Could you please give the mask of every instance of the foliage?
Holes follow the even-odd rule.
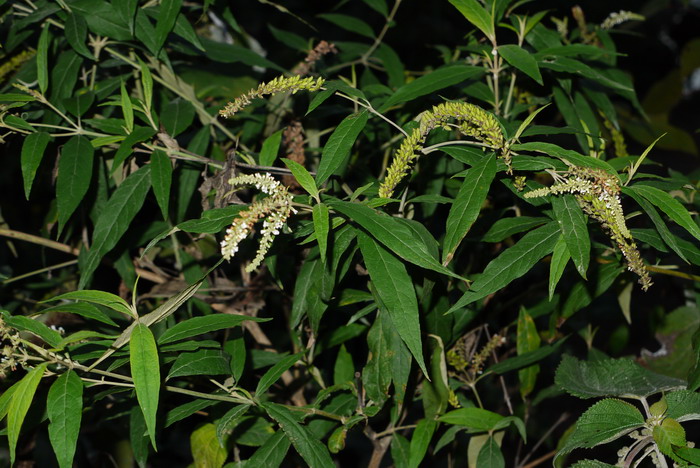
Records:
[[[101,451],[143,465],[169,462],[197,466],[378,466],[416,467],[431,463],[465,466],[525,466],[534,459],[562,464],[569,454],[629,437],[634,441],[619,451],[617,462],[627,466],[648,456],[657,466],[699,464],[689,427],[700,413],[700,340],[696,285],[700,254],[696,196],[699,172],[684,174],[657,163],[655,141],[629,156],[625,137],[631,117],[646,118],[630,77],[619,67],[614,28],[643,17],[621,10],[594,24],[579,7],[561,19],[530,1],[452,0],[444,4],[446,14],[459,13],[463,37],[412,71],[387,38],[396,24],[402,1],[363,0],[314,17],[357,41],[328,41],[269,25],[270,34],[294,61],[270,59],[225,2],[106,0],[14,1],[0,3],[3,64],[0,70],[0,120],[15,200],[1,204],[5,213],[0,328],[3,342],[1,415],[5,418],[9,463],[31,458],[65,467],[93,462]],[[666,354],[643,353],[628,337],[646,323],[666,347]],[[280,4],[261,1],[280,17],[306,27],[306,20]],[[577,415],[564,409],[585,398],[603,398]],[[569,459],[577,467],[611,466],[602,461]],[[126,439],[127,453],[111,441]],[[38,454],[49,443],[56,455]],[[364,17],[382,17],[378,27]]]

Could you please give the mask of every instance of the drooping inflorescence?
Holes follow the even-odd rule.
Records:
[[[279,233],[287,219],[296,211],[292,206],[292,197],[286,187],[282,185],[269,174],[256,173],[252,175],[241,175],[228,180],[233,190],[247,186],[253,186],[268,196],[251,204],[247,210],[242,211],[227,230],[221,245],[221,254],[226,260],[230,260],[238,250],[238,244],[251,233],[256,223],[263,220],[259,247],[255,257],[245,270],[249,272],[257,268],[262,262],[274,239]]]
[[[300,90],[315,91],[321,88],[325,80],[319,77],[318,78],[310,77],[302,78],[301,76],[295,75],[296,76],[286,77],[280,76],[267,83],[262,83],[257,87],[238,97],[233,101],[228,103],[219,113],[222,117],[230,118],[251,103],[253,99],[288,91],[295,93]]]
[[[618,178],[600,169],[575,166],[571,165],[566,173],[556,176],[560,180],[552,186],[538,189],[524,194],[526,198],[540,197],[552,194],[556,195],[570,193],[574,195],[580,206],[585,213],[599,222],[607,232],[611,239],[618,247],[627,261],[628,269],[639,276],[639,282],[645,292],[652,284],[650,277],[631,234],[626,225],[620,198],[620,188]]]
[[[402,142],[395,154],[386,176],[379,189],[379,197],[390,198],[396,187],[408,173],[423,147],[430,132],[437,127],[446,127],[452,119],[456,122],[455,127],[459,132],[501,152],[501,156],[510,168],[510,155],[498,121],[494,116],[476,105],[463,102],[445,102],[433,107],[430,111],[426,111],[421,115],[419,126],[412,131]]]

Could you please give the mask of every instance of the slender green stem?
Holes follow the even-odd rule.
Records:
[[[78,263],[78,259],[72,260],[40,269],[27,273],[7,279],[2,283],[7,284],[17,281],[33,276],[50,271],[68,266],[70,266]]]
[[[390,12],[382,29],[372,45],[359,59],[360,63],[367,65],[367,61],[382,42],[391,25],[400,5],[403,0],[396,0]]]

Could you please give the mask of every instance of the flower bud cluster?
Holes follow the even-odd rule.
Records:
[[[0,315],[0,340],[2,343],[2,349],[0,352],[0,378],[6,377],[8,370],[12,371],[16,370],[17,366],[25,366],[28,356],[20,338],[16,330],[7,325]]]
[[[315,91],[321,88],[325,80],[319,77],[317,78],[309,77],[303,78],[296,74],[295,76],[287,77],[280,76],[267,83],[261,83],[256,89],[252,89],[246,93],[238,97],[233,101],[228,103],[219,113],[222,117],[231,118],[238,112],[247,106],[256,98],[261,98],[266,95],[274,95],[282,92],[291,91],[293,94],[300,90]]]
[[[632,20],[643,20],[646,18],[639,14],[628,11],[622,10],[618,12],[612,12],[601,24],[601,29],[609,30],[618,25],[624,22]]]
[[[245,186],[253,186],[268,196],[252,203],[248,209],[240,213],[238,218],[234,219],[231,225],[226,231],[225,237],[221,243],[221,254],[226,260],[230,260],[238,251],[239,243],[251,233],[256,223],[262,220],[262,228],[259,232],[261,236],[258,250],[255,257],[250,264],[246,267],[246,271],[253,271],[261,264],[275,237],[279,234],[287,219],[296,211],[292,206],[292,197],[286,187],[282,185],[269,174],[256,173],[252,175],[241,175],[230,179],[229,183],[234,191]]]
[[[393,159],[386,176],[379,189],[379,197],[390,198],[396,187],[409,172],[415,159],[423,148],[426,139],[432,130],[439,127],[449,129],[448,123],[452,120],[456,121],[456,129],[464,135],[484,143],[489,147],[499,150],[506,163],[510,168],[510,154],[498,121],[494,116],[476,105],[463,102],[447,102],[434,106],[430,111],[426,111],[421,115],[419,126],[410,133],[402,142]]]
[[[524,195],[526,199],[540,197],[552,194],[558,195],[568,193],[573,194],[584,212],[601,224],[612,240],[619,248],[626,260],[628,269],[639,276],[639,282],[645,292],[652,284],[650,277],[631,234],[627,228],[619,194],[620,188],[618,179],[604,170],[585,167],[571,166],[560,181],[549,187],[534,190]]]

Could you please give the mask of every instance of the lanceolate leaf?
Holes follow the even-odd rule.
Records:
[[[506,45],[498,46],[498,53],[511,65],[524,73],[541,85],[543,84],[541,74],[537,62],[527,51],[515,44],[510,44]]]
[[[49,77],[48,66],[48,53],[50,38],[49,24],[47,21],[44,26],[40,35],[39,42],[37,48],[36,60],[37,66],[37,78],[40,90],[42,94],[45,93],[48,88]]]
[[[286,158],[281,160],[291,171],[297,181],[313,198],[318,199],[318,190],[314,181],[314,180],[305,167],[295,161]]]
[[[470,290],[466,292],[448,312],[450,313],[473,302],[481,299],[501,289],[515,279],[524,275],[542,258],[553,251],[560,234],[560,230],[557,222],[551,222],[546,225],[532,231],[527,234],[513,246],[509,248],[488,264],[482,275],[477,278],[471,286]]]
[[[105,306],[129,317],[133,317],[135,314],[130,305],[122,298],[116,295],[104,291],[94,290],[83,290],[81,291],[74,291],[63,294],[44,301],[45,302],[50,302],[62,300],[76,300]]]
[[[254,466],[276,468],[280,467],[288,451],[291,444],[290,440],[283,430],[279,430],[265,441],[265,442],[245,463]]]
[[[450,209],[446,224],[446,232],[443,244],[443,264],[445,265],[451,261],[458,246],[477,218],[480,212],[496,173],[496,156],[492,154],[486,156],[469,170],[455,199]]]
[[[501,449],[493,436],[489,436],[487,440],[481,448],[478,455],[476,465],[485,468],[505,468],[505,461]]]
[[[87,36],[87,24],[83,16],[79,15],[80,14],[69,13],[66,18],[65,25],[65,36],[68,42],[75,51],[80,54],[89,59],[94,59],[93,55],[87,47],[85,43]]]
[[[489,39],[495,39],[494,24],[494,20],[486,9],[476,0],[450,0],[450,3],[454,5],[464,16],[467,20],[482,31]]]
[[[299,424],[290,410],[281,405],[273,403],[263,403],[262,406],[271,418],[278,422],[284,432],[307,464],[311,468],[324,468],[333,467],[334,463],[330,456],[327,448],[315,437],[311,434],[307,428]]]
[[[338,125],[329,138],[324,147],[316,176],[316,184],[320,186],[341,167],[348,157],[355,142],[368,121],[368,112],[364,110],[356,114],[353,114],[347,117]]]
[[[586,223],[586,219],[582,211],[573,195],[565,194],[567,195],[552,197],[552,205],[554,209],[555,216],[559,224],[570,255],[578,271],[585,280],[586,274],[590,260],[590,253],[591,245]]]
[[[156,414],[158,405],[160,386],[160,368],[155,340],[152,333],[148,327],[141,323],[137,323],[131,335],[130,352],[130,367],[138,401],[143,414],[153,447],[156,448]]]
[[[170,159],[164,151],[160,150],[155,150],[151,156],[151,180],[154,193],[164,219],[168,220],[168,213],[170,193],[172,178],[172,165]]]
[[[258,397],[266,392],[281,376],[285,372],[295,364],[303,355],[303,353],[296,353],[298,354],[291,355],[284,358],[278,362],[263,375],[259,382],[255,392],[255,396]]]
[[[225,314],[219,314],[191,318],[181,322],[171,327],[162,334],[158,340],[158,345],[163,345],[186,339],[195,336],[219,330],[235,327],[247,320],[258,322],[263,322],[271,319],[259,318],[245,315]],[[144,316],[142,321],[148,316]]]
[[[403,103],[448,87],[476,77],[484,72],[483,68],[479,67],[464,65],[450,65],[436,70],[424,76],[420,77],[401,87],[383,104],[379,110],[381,112],[386,110],[392,106]]]
[[[7,433],[10,455],[11,467],[14,463],[17,443],[22,425],[25,417],[34,397],[36,390],[45,370],[49,363],[42,363],[30,371],[23,377],[10,399],[7,414]]]
[[[320,257],[322,262],[325,262],[328,244],[329,222],[329,213],[327,205],[320,203],[314,205],[312,213],[313,220],[316,237],[319,247]]]
[[[556,287],[570,258],[570,254],[565,240],[563,234],[562,234],[556,244],[553,251],[550,263],[549,286],[549,300],[551,301]]]
[[[211,423],[203,425],[192,432],[190,439],[190,444],[194,461],[194,466],[210,468],[221,468],[225,463],[227,456],[227,449],[222,447],[217,441],[215,436],[216,432],[216,427]]]
[[[163,45],[168,35],[174,26],[182,5],[182,0],[162,0],[160,3],[160,9],[155,30],[156,35],[155,44],[157,52]]]
[[[89,253],[81,252],[79,259],[81,274],[79,285],[79,289],[83,289],[89,281],[104,255],[114,247],[129,227],[133,219],[142,206],[150,186],[150,166],[145,166],[128,176],[107,201],[103,210],[96,222],[93,234],[93,241]]]
[[[229,356],[225,354],[219,349],[201,349],[196,351],[180,353],[171,368],[166,378],[168,380],[177,377],[196,375],[225,375],[230,374]]]
[[[399,334],[415,358],[424,374],[428,375],[423,357],[418,304],[411,279],[406,270],[404,263],[392,253],[365,233],[358,231],[357,235],[359,244],[365,264],[381,301],[386,308]]]
[[[403,259],[416,265],[459,279],[463,279],[441,265],[435,257],[431,255],[425,245],[412,230],[400,221],[389,216],[380,214],[367,206],[355,203],[334,200],[327,203],[334,209],[340,212],[369,232],[375,238]]]
[[[637,184],[629,188],[656,206],[673,220],[684,228],[697,239],[700,240],[700,228],[691,217],[687,210],[683,206],[680,202],[667,193],[657,188],[645,185]]]
[[[216,429],[216,437],[221,447],[225,446],[225,440],[235,427],[239,420],[249,408],[249,405],[237,405],[232,408],[222,417],[218,421]]]
[[[524,308],[521,308],[517,323],[517,339],[516,348],[518,356],[526,353],[535,351],[539,348],[541,340],[533,319]],[[532,365],[520,370],[518,373],[520,382],[520,392],[524,399],[534,388],[539,369],[539,365]]]
[[[87,137],[80,135],[76,135],[66,142],[62,149],[58,167],[58,175],[56,185],[57,206],[59,229],[63,227],[83,199],[90,185],[94,158],[94,150]]]
[[[134,116],[132,103],[129,95],[122,81],[120,89],[121,91],[121,106],[125,124],[125,128],[128,133],[132,133],[134,126]]]
[[[58,461],[61,468],[68,468],[72,467],[81,421],[83,402],[82,398],[83,386],[81,379],[73,371],[68,370],[53,383],[49,391],[47,399],[47,410],[50,423],[48,427],[49,437]]]
[[[409,452],[409,468],[418,468],[424,458],[433,435],[437,427],[437,422],[432,419],[421,419],[418,423],[413,433],[411,440]]]
[[[25,137],[22,147],[21,155],[22,177],[23,175],[25,197],[28,199],[37,170],[40,164],[47,146],[50,140],[49,134],[45,132],[35,132]]]
[[[274,133],[264,140],[259,156],[259,163],[263,166],[272,166],[276,160],[284,130],[281,130]]]

